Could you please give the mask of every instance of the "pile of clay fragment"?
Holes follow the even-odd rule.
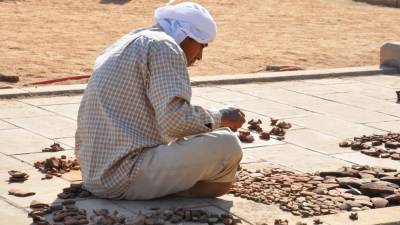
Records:
[[[359,137],[355,137],[351,140],[345,140],[339,143],[339,147],[350,147],[352,150],[359,151],[364,154],[369,156],[383,158],[390,158],[394,160],[400,160],[400,133],[391,133],[393,132],[382,135],[377,135],[377,134],[366,136],[368,135],[364,135]]]
[[[284,137],[286,133],[285,129],[289,129],[292,127],[291,123],[288,123],[284,121],[278,121],[278,119],[275,119],[271,118],[270,121],[270,125],[273,128],[269,131],[264,131],[262,127],[261,126],[262,122],[260,119],[254,120],[256,119],[252,119],[247,123],[249,124],[248,129],[240,129],[238,130],[239,134],[238,136],[240,140],[241,141],[247,143],[251,143],[255,140],[251,132],[252,131],[256,132],[259,136],[260,139],[265,140],[270,140],[271,136],[275,137],[278,140],[284,140]]]
[[[230,192],[239,197],[266,204],[278,204],[282,210],[291,212],[294,215],[305,217],[333,214],[345,211],[351,211],[355,212],[373,208],[380,208],[395,205],[400,205],[400,172],[395,169],[353,165],[352,167],[344,167],[336,171],[330,171],[318,172],[314,174],[304,173],[297,173],[278,168],[262,169],[263,170],[242,169],[238,174],[237,180]]]

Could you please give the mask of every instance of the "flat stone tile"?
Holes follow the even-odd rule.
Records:
[[[353,152],[348,148],[340,148],[338,145],[341,139],[312,130],[308,129],[301,129],[299,130],[295,130],[287,132],[285,140],[286,142],[319,152],[325,154],[343,153],[348,152]]]
[[[380,99],[386,99],[396,97],[396,95],[393,89],[383,87],[365,83],[359,83],[361,82],[354,84],[351,83],[347,84],[336,84],[330,85],[330,87],[335,89],[339,92],[346,92],[368,96]]]
[[[324,216],[319,217],[324,224],[337,225],[342,225],[346,224],[357,225],[395,225],[399,224],[400,219],[400,215],[398,212],[400,211],[400,207],[399,206],[395,207],[390,207],[361,211],[358,212],[358,220],[352,222],[349,218],[350,213],[342,213]]]
[[[149,211],[155,207],[162,209],[175,208],[181,207],[184,208],[189,208],[200,207],[210,205],[204,199],[198,198],[190,198],[174,197],[166,197],[152,200],[148,201],[139,201],[117,200],[112,200],[113,204],[117,205],[130,211],[131,212],[136,213],[141,210],[142,212]]]
[[[0,151],[5,154],[19,154],[26,153],[41,152],[42,149],[49,146],[54,143],[52,140],[43,137],[25,130],[23,129],[12,129],[8,130],[0,130],[0,145],[1,147]]]
[[[375,123],[371,123],[365,124],[368,126],[370,126],[379,129],[384,130],[390,132],[400,132],[400,120],[396,121],[384,122]]]
[[[237,91],[232,91],[225,89],[226,90],[222,89],[218,91],[206,92],[208,91],[201,92],[197,92],[193,95],[198,96],[199,96],[206,99],[212,99],[213,101],[220,102],[228,102],[245,101],[250,100],[259,99],[259,97],[252,96],[247,94],[241,93]]]
[[[17,128],[17,127],[7,122],[3,121],[0,120],[0,130],[5,129],[13,129]]]
[[[220,208],[230,212],[239,217],[244,219],[252,224],[260,224],[265,223],[270,224],[274,224],[275,219],[287,219],[289,222],[289,224],[295,224],[300,221],[306,221],[310,222],[310,219],[302,219],[301,217],[297,217],[288,212],[285,212],[279,209],[279,206],[274,204],[270,205],[255,202],[241,198],[230,195],[225,195],[215,199],[207,199],[210,203]]]
[[[27,87],[21,88],[21,90],[30,92],[31,93],[46,92],[61,91],[70,90],[74,91],[78,90],[82,90],[86,88],[87,84],[75,84],[71,85],[52,85],[33,87]]]
[[[279,119],[298,117],[299,117],[311,114],[308,111],[298,108],[278,103],[264,99],[260,100],[239,101],[234,103],[236,105],[240,108],[246,111],[249,111],[254,113],[261,114],[267,117],[271,117]],[[229,103],[231,102],[226,102]]]
[[[72,148],[76,147],[75,146],[75,137],[70,137],[68,138],[63,138],[55,139],[55,141],[66,145]]]
[[[76,121],[60,116],[44,116],[40,117],[25,118],[13,119],[7,119],[7,121],[15,125],[31,131],[52,139],[56,138],[73,137],[75,134],[77,125]]]
[[[383,86],[396,88],[400,88],[400,76],[396,75],[380,75],[376,76],[367,76],[355,77],[354,80],[378,86]]]
[[[7,224],[29,225],[33,224],[32,223],[32,219],[27,216],[28,212],[20,208],[18,208],[5,201],[1,199],[0,200],[0,209],[1,207],[0,214],[0,224],[6,225]]]
[[[0,111],[0,118],[4,119],[8,118],[12,118],[12,119],[16,118],[33,117],[39,116],[54,115],[54,113],[41,109],[35,106],[24,105],[26,106],[12,107],[3,107]]]
[[[388,167],[395,168],[399,170],[400,168],[400,162],[395,160],[378,158],[373,157],[369,156],[366,155],[356,151],[352,152],[354,153],[344,153],[332,155],[333,157],[351,162],[356,164],[383,167]]]
[[[11,202],[19,206],[24,207],[29,207],[31,200],[37,200],[42,201],[46,203],[51,203],[57,200],[57,194],[62,192],[63,188],[69,187],[70,183],[69,182],[57,177],[53,177],[53,179],[47,180],[42,180],[44,174],[33,170],[25,171],[29,174],[29,178],[23,183],[14,183],[0,182],[0,189],[1,197],[6,199]],[[27,191],[31,191],[36,193],[35,195],[27,197],[19,197],[13,196],[8,194],[8,190],[15,188]],[[0,177],[9,177],[7,173],[1,172]]]
[[[366,109],[387,114],[398,117],[400,117],[400,104],[398,104],[394,102],[388,102],[388,101],[371,97],[360,94],[348,93],[335,93],[337,94],[332,94],[324,95],[323,98],[324,98],[341,103],[358,107],[364,109]]]
[[[337,169],[343,166],[350,166],[351,163],[316,152],[299,147],[289,144],[280,145],[264,147],[252,148],[245,151],[249,156],[259,160],[263,160],[267,162],[270,162],[288,167],[299,171],[306,172],[312,172],[324,170]]]
[[[67,104],[71,104],[75,103],[79,104],[82,98],[82,95],[75,95],[71,96],[57,96],[43,97],[27,98],[23,99],[19,99],[19,101],[28,104],[38,106],[52,105]]]
[[[358,82],[350,79],[336,78],[335,78],[328,78],[324,79],[316,79],[304,80],[305,83],[319,84],[322,85],[341,84],[355,83]]]
[[[311,115],[311,116],[296,118],[292,118],[291,121],[296,124],[304,127],[310,129],[316,130],[322,133],[336,137],[342,139],[350,138],[356,136],[360,136],[364,134],[385,133],[380,130],[363,125],[356,123],[347,121],[329,116],[323,115]]]
[[[7,155],[0,154],[0,172],[7,172],[10,170],[19,170],[23,171],[28,170],[33,170],[34,168],[30,165],[21,161],[10,156],[5,156]],[[7,177],[3,177],[3,180],[7,180],[8,179],[8,175]]]
[[[322,85],[317,84],[308,86],[293,87],[289,87],[285,88],[285,89],[296,92],[305,94],[310,95],[318,96],[324,94],[336,93],[338,92],[336,89],[328,87],[330,86],[328,85]]]
[[[41,108],[52,112],[59,115],[63,116],[68,117],[74,120],[77,120],[78,114],[78,112],[80,104],[63,104],[59,105],[55,105],[45,106],[41,106]]]
[[[0,89],[0,96],[3,95],[17,94],[21,94],[28,93],[27,91],[15,88],[7,88],[5,89]]]
[[[191,100],[191,104],[201,106],[206,109],[218,109],[225,105],[224,104],[210,100],[197,96],[193,96]]]
[[[3,108],[17,108],[29,106],[27,104],[20,102],[16,100],[0,100],[0,107]],[[2,89],[0,89],[0,90],[4,90]]]
[[[358,108],[351,106],[338,103],[334,102],[326,102],[321,104],[308,106],[307,105],[307,109],[324,114],[333,116],[344,120],[351,121],[359,123],[376,122],[396,120],[399,118],[397,117],[391,116],[381,113],[363,109]]]

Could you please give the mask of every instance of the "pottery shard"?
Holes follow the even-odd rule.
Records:
[[[400,176],[384,176],[386,177],[382,177],[381,180],[393,183],[399,185],[400,185]]]
[[[386,197],[384,198],[387,200],[391,203],[395,204],[399,204],[400,202],[400,193],[395,193],[397,194],[393,194]]]
[[[30,196],[35,195],[35,192],[24,191],[19,189],[11,189],[8,191],[9,195],[13,195],[19,197],[26,197]]]
[[[350,147],[352,143],[351,141],[346,140],[344,141],[343,141],[339,143],[339,147]]]
[[[363,194],[368,195],[372,195],[387,194],[391,194],[395,193],[395,188],[391,187],[384,183],[378,182],[370,182],[372,183],[367,183],[360,186],[360,190]]]
[[[319,175],[322,177],[330,176],[337,177],[357,177],[357,173],[352,172],[340,171],[324,171],[319,173]]]
[[[345,186],[350,185],[350,186],[358,188],[359,187],[364,183],[362,179],[357,178],[353,177],[339,177],[335,179],[337,180],[337,181],[341,186]]]
[[[391,155],[391,158],[394,160],[400,160],[400,153],[395,153]]]
[[[373,198],[371,198],[371,202],[374,204],[375,208],[382,208],[387,206],[389,202],[388,200],[383,198],[377,197]]]
[[[399,142],[395,142],[389,141],[385,143],[385,147],[391,149],[396,149],[399,145],[400,147],[400,143]]]
[[[49,208],[49,205],[45,203],[40,202],[36,200],[33,200],[30,204],[30,208],[36,209],[41,208]]]

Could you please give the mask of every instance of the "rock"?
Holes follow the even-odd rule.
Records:
[[[363,194],[367,195],[371,195],[373,196],[381,194],[392,194],[396,191],[395,190],[394,188],[387,185],[388,184],[383,184],[379,182],[370,182],[372,183],[367,183],[360,186],[360,190]]]
[[[396,149],[399,145],[400,147],[400,143],[398,142],[389,141],[385,143],[385,148],[394,149]]]
[[[351,214],[350,212],[349,218],[352,220],[358,220],[358,213],[356,212],[352,212]]]
[[[319,176],[324,177],[328,176],[337,177],[358,177],[357,173],[352,172],[338,171],[322,171],[324,172],[319,172]]]
[[[360,151],[362,152],[361,153],[374,157],[379,157],[381,153],[382,152],[375,150],[377,149],[364,149]]]
[[[38,200],[33,200],[30,204],[30,208],[34,209],[43,208],[48,208],[51,207],[47,204],[42,202],[36,201]]]
[[[400,193],[395,193],[397,194],[393,194],[386,197],[384,198],[387,200],[391,203],[396,204],[400,204]]]
[[[399,185],[400,185],[400,176],[384,176],[386,177],[382,177],[381,180],[393,183]]]
[[[346,141],[343,141],[339,143],[339,147],[350,147],[352,143],[352,142],[348,140],[344,140]]]
[[[373,198],[371,198],[371,202],[374,204],[375,208],[382,208],[387,206],[389,202],[388,200],[383,198],[377,197]]]
[[[284,129],[289,129],[293,126],[292,125],[291,123],[284,122],[286,121],[282,121],[278,123],[277,126],[278,127]]]
[[[19,189],[11,189],[8,191],[9,195],[13,195],[19,197],[26,197],[30,196],[35,195],[35,192],[23,191]]]
[[[393,153],[395,154],[391,154],[391,158],[394,160],[400,160],[400,153]]]
[[[358,178],[352,177],[338,177],[336,179],[339,184],[340,185],[345,187],[345,186],[349,185],[356,188],[360,187],[365,181],[363,183],[363,180]]]

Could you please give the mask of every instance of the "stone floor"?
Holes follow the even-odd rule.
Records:
[[[209,107],[218,107],[224,104],[235,104],[245,111],[247,119],[258,118],[268,122],[270,117],[284,119],[295,126],[287,132],[285,141],[272,140],[267,142],[258,140],[250,144],[243,144],[244,152],[243,167],[256,168],[279,166],[305,172],[311,172],[337,168],[354,164],[367,164],[373,166],[385,166],[400,169],[400,162],[387,159],[380,159],[369,157],[345,148],[339,148],[338,143],[343,139],[365,134],[382,133],[389,131],[400,132],[400,104],[396,103],[396,90],[400,90],[400,76],[379,75],[374,76],[265,83],[200,87],[193,88],[193,104]],[[0,176],[2,180],[0,184],[0,224],[29,224],[32,220],[26,216],[30,201],[34,199],[50,203],[58,201],[56,195],[71,182],[80,180],[80,175],[76,173],[62,178],[54,178],[50,180],[41,180],[42,175],[32,167],[34,161],[56,155],[66,154],[73,157],[74,135],[76,127],[76,119],[81,96],[60,96],[6,100],[0,101]],[[145,211],[155,206],[163,208],[178,206],[182,207],[203,208],[218,212],[229,211],[245,223],[252,224],[264,222],[273,224],[274,219],[289,219],[292,224],[306,220],[281,211],[277,206],[269,206],[226,195],[217,199],[195,199],[167,198],[151,201],[114,201],[92,198],[78,201],[79,206],[87,209],[98,208],[116,209],[127,215],[134,215],[140,211]],[[400,224],[399,206],[360,213],[360,220],[351,223],[347,215],[333,215],[321,217],[325,224],[377,224],[385,221],[389,224]],[[22,184],[7,184],[7,172],[11,169],[23,170],[30,174],[29,180]],[[10,196],[6,191],[15,187],[36,192],[34,196],[23,198]],[[41,149],[48,146],[54,142],[60,142],[68,151],[60,153],[42,153]]]

